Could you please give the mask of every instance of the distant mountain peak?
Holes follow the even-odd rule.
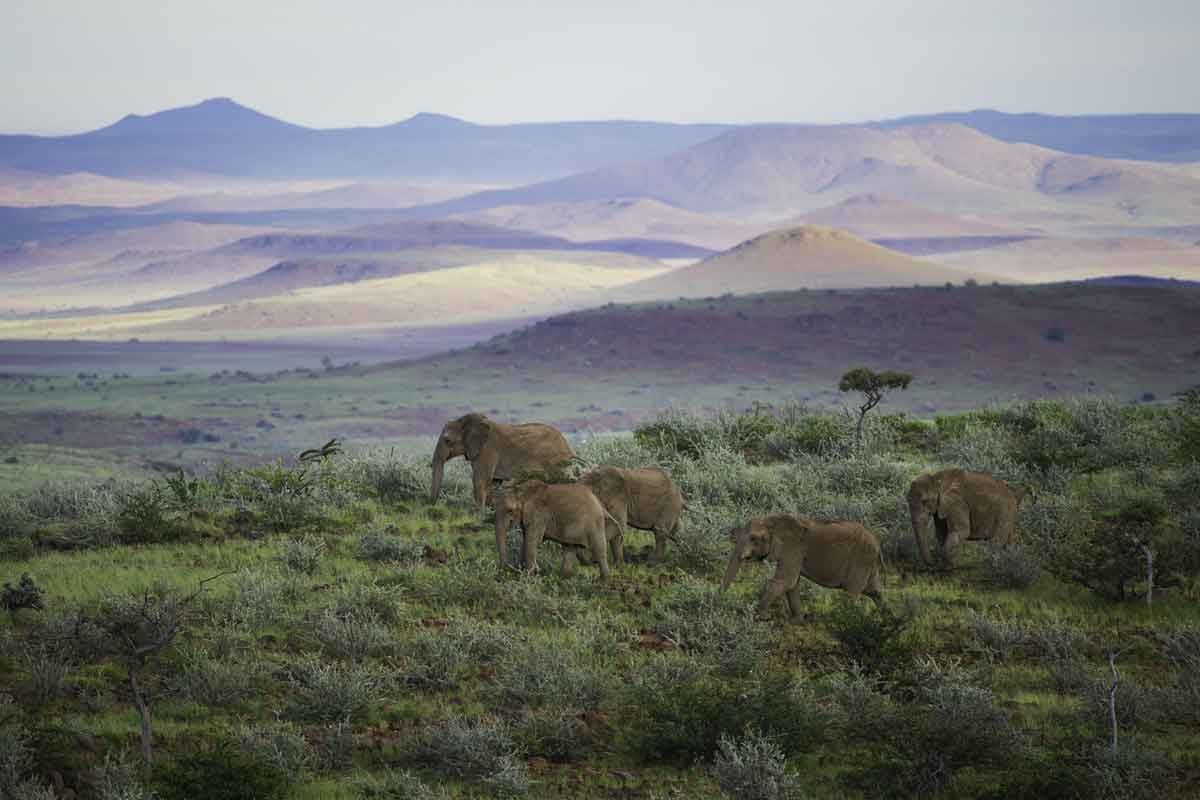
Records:
[[[432,129],[475,127],[473,123],[451,116],[432,112],[420,112],[399,123],[406,127]]]
[[[129,114],[117,122],[96,132],[111,134],[159,134],[186,131],[233,131],[298,129],[299,127],[246,107],[227,97],[213,97],[191,105],[173,108],[147,115]]]

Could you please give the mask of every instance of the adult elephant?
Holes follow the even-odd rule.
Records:
[[[610,542],[621,542],[624,525],[654,532],[655,546],[650,562],[653,566],[663,559],[667,540],[675,535],[678,529],[683,502],[680,490],[665,471],[657,467],[629,469],[603,465],[593,469],[581,477],[579,482],[591,489],[611,516],[606,525],[617,530],[608,532],[607,537]],[[615,552],[614,559],[617,565],[623,563]]]
[[[884,567],[879,543],[873,534],[856,521],[819,521],[789,513],[775,513],[752,519],[729,533],[735,544],[721,586],[722,592],[735,580],[742,561],[756,559],[776,562],[776,570],[763,588],[757,608],[758,614],[765,614],[773,602],[782,595],[786,598],[790,615],[793,619],[801,613],[800,579],[805,578],[823,587],[843,589],[851,599],[857,600],[860,595],[867,595],[881,608],[884,604],[883,597]]]
[[[989,474],[953,468],[919,476],[912,482],[907,496],[913,532],[923,563],[932,564],[925,535],[929,522],[932,518],[946,569],[953,569],[955,549],[961,541],[985,540],[1004,545],[1014,542],[1017,508],[1024,491],[1015,492],[1003,482]]]
[[[431,502],[436,502],[440,494],[446,461],[463,455],[472,465],[474,503],[481,509],[485,506],[492,480],[504,480],[535,471],[555,473],[573,459],[574,455],[562,433],[550,426],[538,423],[512,425],[495,422],[482,413],[470,413],[446,423],[439,437],[432,459]]]

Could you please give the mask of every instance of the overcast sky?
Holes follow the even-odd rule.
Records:
[[[317,127],[387,124],[427,110],[487,123],[542,120],[631,118],[677,121],[858,121],[916,113],[977,108],[1061,113],[1200,112],[1200,0],[741,0],[535,0],[519,2],[242,0],[0,0],[0,132],[73,133],[109,124],[127,113],[148,113],[221,95],[291,122]]]

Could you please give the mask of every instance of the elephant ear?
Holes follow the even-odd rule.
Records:
[[[491,421],[479,414],[471,414],[463,417],[463,438],[466,458],[473,461],[478,458],[486,442],[491,430]]]
[[[812,528],[812,520],[789,514],[772,518],[769,523],[768,532],[770,538],[768,559],[777,562],[781,559],[790,542],[793,546],[804,541],[806,535]]]
[[[937,512],[943,516],[948,516],[955,511],[965,507],[965,500],[963,496],[963,488],[965,480],[965,473],[961,470],[947,470],[941,477],[938,487],[938,499]]]

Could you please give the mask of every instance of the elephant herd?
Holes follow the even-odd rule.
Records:
[[[570,576],[577,560],[596,564],[607,581],[611,566],[624,564],[623,534],[626,526],[653,532],[656,540],[651,565],[663,559],[667,540],[677,533],[684,504],[680,490],[667,473],[656,467],[631,469],[598,465],[572,483],[560,482],[576,457],[562,434],[551,426],[535,423],[511,425],[496,422],[481,413],[470,413],[444,424],[432,460],[431,502],[438,501],[447,460],[462,456],[471,464],[474,503],[482,511],[495,480],[504,482],[495,502],[495,536],[500,569],[507,567],[507,532],[514,522],[523,533],[522,568],[535,569],[538,544],[547,537],[563,546],[562,573]],[[758,609],[763,612],[783,594],[793,617],[799,613],[799,579],[803,577],[825,587],[843,589],[852,599],[864,594],[881,605],[884,567],[878,539],[860,523],[849,521],[820,521],[789,513],[774,513],[752,519],[729,533],[734,546],[722,584],[723,589],[734,581],[742,560],[771,560],[777,567],[762,591]],[[1020,494],[987,473],[948,469],[915,478],[907,494],[913,532],[923,563],[931,563],[926,531],[932,519],[944,565],[951,569],[959,542],[985,540],[1004,545],[1012,543]]]

